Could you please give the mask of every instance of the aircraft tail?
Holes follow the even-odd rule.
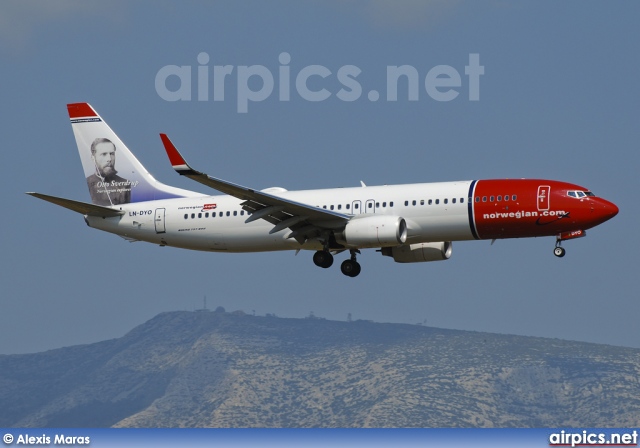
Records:
[[[119,138],[88,103],[74,103],[67,106],[73,130],[93,204],[103,206],[113,206],[121,204],[182,197],[204,196],[203,194],[166,185],[156,181]]]

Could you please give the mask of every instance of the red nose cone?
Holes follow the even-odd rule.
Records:
[[[612,218],[618,214],[619,210],[619,208],[614,204],[610,202],[607,207],[609,215],[609,219]]]
[[[607,201],[603,199],[600,199],[594,209],[593,212],[597,215],[600,222],[604,222],[612,218],[618,214],[619,209],[614,203]]]

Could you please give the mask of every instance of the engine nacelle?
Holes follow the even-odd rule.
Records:
[[[404,243],[407,237],[407,226],[405,220],[399,216],[379,215],[359,217],[353,218],[348,222],[342,235],[347,245],[360,248],[373,248],[393,246],[397,246]]]
[[[382,248],[382,255],[393,257],[394,261],[400,263],[410,263],[421,262],[440,261],[449,259],[452,253],[452,244],[449,240],[448,242],[439,242],[423,243]]]

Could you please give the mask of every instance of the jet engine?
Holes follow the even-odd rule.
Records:
[[[382,248],[381,252],[383,256],[393,257],[394,261],[400,263],[407,263],[424,262],[445,260],[449,259],[452,253],[452,243],[448,241],[446,242],[435,242],[404,245],[393,247],[386,247]]]
[[[407,226],[404,219],[398,216],[380,215],[375,216],[355,217],[348,222],[341,237],[336,238],[344,240],[348,246],[363,248],[374,248],[392,246],[397,246],[404,243],[407,237]]]

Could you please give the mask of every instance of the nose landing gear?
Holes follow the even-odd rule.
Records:
[[[575,231],[562,232],[556,236],[556,244],[554,250],[554,255],[558,257],[564,257],[566,253],[565,249],[561,247],[561,242],[571,239],[580,238],[586,236],[586,232],[583,230],[573,230]]]
[[[561,258],[562,257],[564,257],[566,253],[566,250],[562,247],[560,245],[558,241],[556,244],[556,246],[554,249],[554,255]]]

